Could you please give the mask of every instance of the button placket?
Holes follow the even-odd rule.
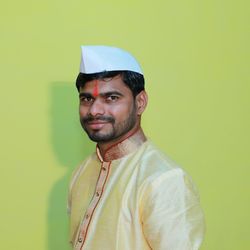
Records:
[[[80,249],[82,249],[87,236],[88,228],[91,222],[93,213],[98,205],[99,200],[100,201],[104,188],[106,182],[109,174],[111,162],[102,162],[98,180],[96,186],[95,192],[93,197],[91,201],[80,226],[80,229],[78,235],[78,239],[76,243],[76,249],[82,250]]]

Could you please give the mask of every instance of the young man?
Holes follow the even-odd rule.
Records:
[[[202,242],[204,230],[203,214],[199,204],[199,198],[190,178],[186,173],[153,145],[145,136],[140,124],[141,116],[147,105],[147,95],[144,89],[144,79],[142,71],[137,61],[127,52],[117,48],[105,46],[82,46],[82,53],[80,71],[76,83],[80,100],[79,110],[81,125],[91,140],[97,143],[96,152],[89,156],[74,173],[71,180],[69,197],[70,231],[71,242],[74,249],[105,250],[197,250]]]

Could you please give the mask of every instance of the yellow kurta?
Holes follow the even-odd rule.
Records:
[[[74,173],[71,181],[69,197],[70,229],[70,235],[73,248],[77,250],[145,250],[149,249],[160,250],[198,250],[204,236],[204,220],[202,211],[200,207],[198,194],[190,178],[187,174],[160,151],[148,140],[144,142],[141,138],[140,131],[134,135],[108,150],[102,159],[98,150],[96,154],[91,155]]]

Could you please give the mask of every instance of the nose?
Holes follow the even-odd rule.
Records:
[[[90,112],[88,113],[94,117],[99,115],[103,115],[104,113],[104,107],[103,103],[101,103],[97,98],[92,104],[90,107],[89,111]]]

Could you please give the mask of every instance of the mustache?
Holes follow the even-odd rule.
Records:
[[[101,121],[114,123],[115,121],[115,119],[113,117],[109,116],[97,116],[87,115],[87,116],[82,118],[81,121],[81,122],[86,123],[96,121]]]

